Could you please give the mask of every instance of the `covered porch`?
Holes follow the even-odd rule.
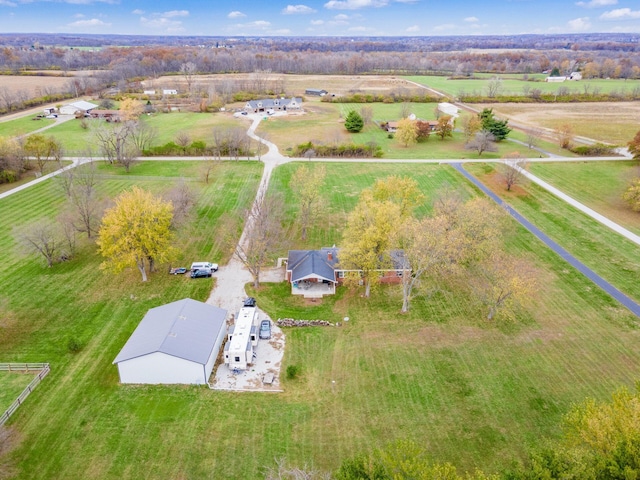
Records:
[[[317,278],[307,278],[292,282],[292,287],[291,291],[292,295],[301,295],[305,298],[321,298],[326,295],[335,295],[336,283],[327,279]]]

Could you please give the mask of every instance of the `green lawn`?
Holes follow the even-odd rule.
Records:
[[[0,374],[0,414],[2,414],[16,399],[35,377],[37,372],[25,374],[14,372],[8,372],[2,371]]]
[[[4,122],[0,122],[0,137],[14,137],[35,131],[39,129],[55,123],[55,120],[51,119],[46,119],[32,120],[36,115],[28,115],[24,117]]]
[[[499,184],[494,165],[486,164],[467,165],[466,168],[492,188],[525,217],[581,261],[636,301],[640,303],[640,285],[637,280],[640,273],[640,264],[638,260],[638,246],[632,242],[619,235],[590,217],[580,212],[537,185],[532,183],[516,188],[511,192],[507,192],[503,185]],[[593,292],[589,288],[590,296]]]
[[[396,138],[390,138],[388,133],[375,125],[367,125],[362,132],[353,134],[346,131],[342,120],[350,110],[359,111],[362,106],[370,106],[373,111],[373,119],[379,123],[397,119],[400,115],[401,104],[333,104],[323,103],[318,105],[314,105],[306,115],[270,118],[260,124],[257,133],[278,145],[281,152],[286,155],[297,145],[311,141],[324,144],[353,142],[359,144],[374,142],[383,149],[383,158],[396,159],[464,159],[499,158],[514,151],[520,152],[524,156],[531,156],[530,150],[525,146],[506,141],[498,144],[499,152],[485,152],[480,157],[474,151],[465,149],[463,134],[454,131],[453,137],[441,141],[434,133],[424,142],[405,147]],[[418,118],[435,119],[435,104],[411,104],[411,110]]]
[[[527,448],[559,434],[558,423],[571,404],[589,395],[603,400],[620,384],[631,386],[640,373],[637,320],[519,228],[508,238],[509,248],[528,256],[541,268],[543,277],[534,308],[522,313],[517,323],[485,323],[483,310],[464,296],[445,291],[414,298],[411,313],[400,316],[400,295],[397,287],[378,289],[369,300],[346,290],[315,305],[289,296],[286,284],[267,285],[255,293],[261,305],[275,318],[287,316],[336,321],[348,315],[351,320],[341,328],[288,329],[284,366],[295,364],[302,368],[299,379],[282,378],[283,394],[235,394],[194,387],[120,386],[112,361],[148,308],[186,297],[205,301],[213,284],[208,280],[198,281],[156,273],[143,285],[134,271],[109,276],[100,272],[94,246],[86,243],[75,260],[46,269],[40,260],[22,255],[12,236],[11,227],[56,214],[64,205],[60,187],[51,180],[0,201],[0,320],[0,357],[12,361],[49,361],[51,373],[9,423],[20,432],[21,443],[9,459],[18,469],[18,479],[261,478],[265,468],[284,456],[290,464],[333,470],[346,458],[399,438],[409,438],[425,446],[437,461],[449,461],[463,469],[481,468],[492,472],[523,456]],[[184,175],[199,192],[196,215],[177,235],[185,263],[195,257],[224,262],[230,251],[221,244],[220,216],[226,211],[236,216],[251,203],[261,171],[258,162],[225,163],[208,187],[197,182],[197,162],[143,162],[128,176],[101,165],[101,191],[112,196],[135,183],[160,193]],[[428,213],[435,191],[445,186],[462,189],[464,197],[476,193],[452,168],[443,165],[329,164],[323,195],[327,203],[307,244],[295,240],[293,245],[318,247],[338,242],[346,213],[352,209],[362,188],[389,174],[414,175],[427,198],[417,213]],[[294,222],[295,202],[286,186],[297,164],[286,164],[273,173],[272,191],[283,191],[287,199],[286,237],[298,238]],[[67,343],[72,336],[85,346],[78,354],[68,352]]]
[[[540,163],[534,163],[529,166],[530,171],[582,203],[636,233],[640,235],[640,213],[632,211],[622,199],[622,194],[633,179],[640,176],[637,161],[615,161],[611,162]]]
[[[560,83],[549,83],[544,81],[547,75],[528,75],[528,79],[535,79],[535,81],[525,81],[523,75],[498,75],[502,80],[501,95],[524,95],[523,88],[538,89],[545,93],[552,93],[557,91],[559,87],[565,88],[572,93],[583,93],[586,87],[591,92],[598,90],[602,93],[609,93],[614,91],[630,93],[640,85],[640,80],[602,79],[590,79],[578,81],[567,81]],[[427,86],[453,97],[457,97],[462,93],[471,94],[475,92],[480,95],[487,95],[488,84],[495,75],[481,75],[476,79],[450,79],[445,76],[413,76],[404,78]]]
[[[158,131],[152,145],[162,145],[171,141],[175,142],[177,134],[181,132],[187,132],[191,141],[200,140],[208,144],[213,142],[213,129],[219,127],[225,128],[235,126],[245,129],[249,126],[248,122],[233,118],[230,114],[222,113],[213,114],[205,113],[174,112],[169,114],[158,113],[151,116],[143,116],[142,120]],[[44,134],[52,136],[62,143],[68,156],[81,154],[91,147],[96,155],[99,151],[93,139],[91,127],[83,130],[81,121],[74,119],[47,130]],[[93,120],[88,122],[90,126],[98,122],[102,125],[103,120]]]

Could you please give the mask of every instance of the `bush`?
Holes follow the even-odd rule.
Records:
[[[83,346],[80,341],[73,337],[70,337],[67,343],[67,349],[69,352],[74,354],[79,352],[82,350]]]
[[[570,149],[570,151],[579,155],[584,156],[612,156],[616,154],[614,148],[614,147],[606,145],[599,143],[591,145],[586,145],[576,146]]]
[[[300,372],[300,370],[299,366],[295,365],[288,365],[286,369],[286,378],[290,380],[295,379],[296,377]]]
[[[298,145],[292,152],[292,155],[298,157],[304,157],[306,152],[313,149],[316,157],[333,157],[356,158],[380,158],[384,155],[380,146],[370,143],[365,145],[359,144],[327,145],[316,145],[311,142]]]

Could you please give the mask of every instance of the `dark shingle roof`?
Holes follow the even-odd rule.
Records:
[[[290,250],[288,258],[287,267],[292,273],[291,281],[294,282],[308,277],[312,275],[331,281],[335,281],[335,275],[334,271],[337,260],[338,248],[323,248],[320,250]]]
[[[225,327],[226,310],[188,298],[150,309],[113,362],[113,364],[152,353],[159,352],[202,364],[207,362],[221,329]]]

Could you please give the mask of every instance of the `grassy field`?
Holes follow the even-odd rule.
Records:
[[[519,228],[508,240],[512,248],[533,259],[544,275],[534,307],[520,315],[518,323],[485,323],[482,308],[454,292],[441,291],[428,297],[416,296],[410,314],[399,316],[400,294],[397,287],[378,289],[369,301],[347,290],[316,304],[290,297],[286,284],[267,285],[255,293],[261,306],[275,318],[287,316],[336,321],[348,316],[352,319],[342,328],[288,329],[285,364],[301,367],[299,379],[281,379],[285,392],[277,395],[223,393],[195,387],[119,386],[113,359],[148,308],[184,297],[205,300],[212,284],[158,273],[144,286],[134,271],[110,276],[100,273],[93,245],[85,245],[77,259],[46,269],[39,260],[22,255],[11,235],[12,226],[54,215],[64,204],[56,182],[46,182],[0,201],[0,283],[0,357],[15,361],[49,361],[53,371],[10,421],[20,434],[21,443],[11,456],[21,478],[40,479],[109,478],[260,478],[276,458],[286,458],[290,464],[333,470],[341,460],[398,438],[409,438],[427,447],[435,460],[452,462],[463,469],[497,470],[523,455],[527,448],[559,434],[558,423],[571,404],[589,396],[604,399],[620,384],[631,386],[640,373],[637,320]],[[293,247],[317,247],[340,242],[340,231],[361,190],[388,174],[413,175],[428,198],[417,213],[426,214],[436,191],[445,186],[461,189],[465,197],[476,193],[451,167],[438,165],[390,165],[330,164],[323,192],[327,203],[307,242],[294,241]],[[252,200],[261,166],[253,162],[225,163],[209,187],[192,182],[201,191],[194,222],[179,232],[184,261],[195,256],[224,262],[224,247],[214,245],[222,235],[216,223],[223,211],[239,213]],[[102,191],[112,196],[135,182],[160,193],[179,177],[196,175],[198,162],[143,162],[128,176],[101,165]],[[288,237],[296,239],[295,202],[287,186],[296,163],[275,169],[271,189],[286,194]],[[69,337],[77,338],[85,347],[74,355],[66,347]]]
[[[14,137],[35,131],[39,129],[55,123],[55,120],[42,118],[38,120],[33,120],[34,115],[27,115],[27,116],[13,120],[2,122],[0,122],[0,137]]]
[[[573,93],[584,93],[586,87],[591,92],[598,90],[602,93],[609,93],[613,91],[624,92],[631,92],[636,88],[640,87],[640,80],[606,79],[592,79],[577,81],[567,81],[560,83],[549,83],[544,81],[547,75],[527,75],[532,81],[525,80],[524,75],[498,75],[502,80],[501,95],[523,95],[523,88],[538,89],[545,93],[554,93],[561,87]],[[463,93],[472,94],[476,92],[480,95],[487,95],[489,81],[496,75],[481,75],[475,79],[450,79],[445,76],[413,76],[404,78],[432,88],[452,97],[456,97]]]
[[[618,145],[625,145],[631,140],[640,128],[640,102],[617,102],[613,103],[601,102],[603,103],[549,104],[479,104],[474,107],[481,108],[487,107],[493,108],[495,113],[500,116],[505,116],[514,122],[526,125],[538,126],[554,130],[566,123],[570,124],[575,135],[585,136],[593,139]],[[598,121],[594,123],[594,114],[597,110]]]
[[[388,137],[388,133],[374,124],[366,126],[362,132],[353,134],[346,131],[343,120],[350,110],[358,111],[364,106],[370,106],[373,111],[373,120],[380,123],[400,118],[401,104],[335,104],[321,103],[305,109],[308,114],[270,118],[259,125],[256,133],[275,143],[283,154],[289,154],[296,145],[310,141],[321,144],[334,143],[338,144],[351,142],[359,144],[374,142],[383,149],[383,158],[396,159],[458,159],[499,158],[516,150],[524,156],[530,156],[531,152],[527,147],[509,142],[498,143],[499,152],[486,152],[480,157],[473,151],[464,149],[464,140],[461,133],[455,132],[452,138],[442,141],[434,134],[425,142],[405,147],[396,139]],[[435,119],[435,103],[411,104],[412,111],[418,118]]]
[[[622,195],[632,180],[640,175],[640,169],[636,161],[615,161],[617,162],[548,163],[533,163],[529,165],[530,171],[579,201],[637,234],[640,234],[640,214],[631,210],[622,199]]]
[[[213,138],[213,129],[217,127],[225,128],[235,126],[245,129],[248,128],[248,122],[233,118],[231,114],[226,113],[208,114],[201,114],[181,112],[175,112],[168,114],[159,113],[148,117],[143,117],[144,121],[157,130],[158,134],[153,141],[153,145],[162,145],[171,141],[175,141],[178,133],[187,132],[192,141],[201,140],[211,145]],[[68,155],[78,155],[93,145],[94,154],[98,152],[93,137],[91,128],[83,129],[79,120],[71,120],[45,131],[45,135],[50,135],[60,141]],[[102,122],[102,120],[95,120],[95,122]]]
[[[638,259],[638,246],[565,203],[535,184],[529,183],[523,187],[519,186],[508,193],[496,173],[494,164],[478,164],[465,167],[490,187],[530,221],[581,261],[636,301],[640,303],[640,285],[637,281],[640,270]]]
[[[27,374],[15,372],[4,372],[0,372],[0,414],[4,412],[16,399],[34,378],[37,372]]]

